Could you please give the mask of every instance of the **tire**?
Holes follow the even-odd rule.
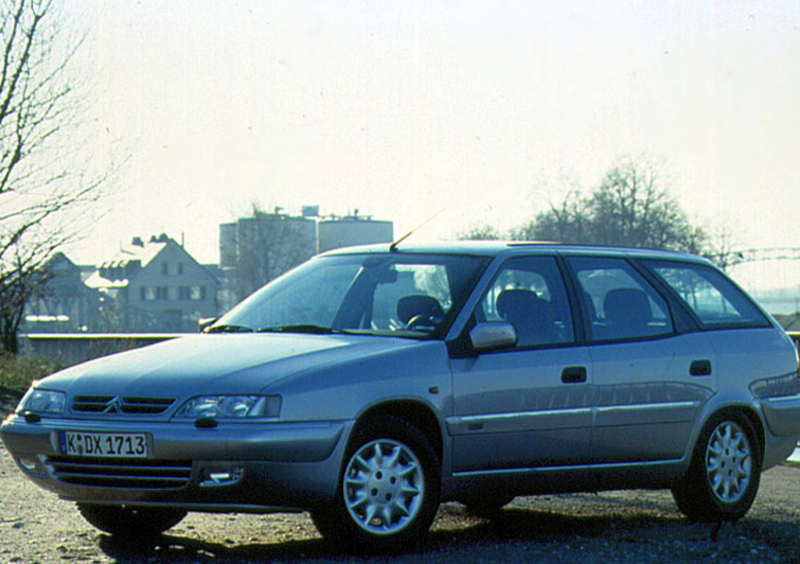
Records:
[[[330,502],[311,511],[312,519],[320,533],[329,541],[379,551],[408,547],[417,539],[427,533],[438,509],[440,497],[440,464],[430,442],[418,429],[402,419],[387,416],[371,420],[356,430],[346,452],[335,498]]]
[[[687,475],[671,492],[679,509],[693,521],[733,521],[742,518],[750,508],[756,496],[760,482],[762,458],[761,447],[753,426],[746,417],[733,413],[722,413],[709,421],[699,439]]]
[[[511,494],[497,493],[495,494],[487,494],[471,496],[466,496],[459,500],[467,509],[470,513],[476,516],[486,518],[492,518],[496,516],[501,509],[513,501],[515,496]]]
[[[85,520],[97,529],[112,535],[130,537],[156,536],[178,524],[188,514],[184,510],[164,508],[144,508],[78,503],[77,508]]]

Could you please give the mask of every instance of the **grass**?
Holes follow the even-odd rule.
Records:
[[[58,370],[59,366],[41,357],[29,354],[14,355],[2,354],[0,358],[0,390],[4,393],[13,393],[20,394],[25,392],[33,381],[44,377]]]

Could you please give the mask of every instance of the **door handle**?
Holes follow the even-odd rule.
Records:
[[[696,360],[691,363],[690,368],[690,376],[708,376],[712,374],[712,366],[710,360]]]
[[[567,367],[563,370],[561,378],[563,383],[568,384],[583,383],[587,381],[587,369],[582,366],[574,366],[570,367]]]

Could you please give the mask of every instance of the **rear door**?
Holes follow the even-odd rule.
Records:
[[[592,410],[591,377],[587,348],[576,344],[575,330],[562,274],[553,256],[514,257],[506,261],[473,314],[475,322],[509,321],[515,327],[518,337],[517,346],[473,357],[453,359],[454,415],[446,421],[454,443],[454,472],[502,470],[580,464],[589,461]]]
[[[619,463],[657,461],[679,459],[684,455],[697,414],[716,388],[715,360],[707,336],[699,332],[677,332],[673,313],[667,300],[625,258],[593,257],[569,257],[567,261],[576,280],[585,315],[594,386],[595,412],[592,445],[592,461],[596,463]]]

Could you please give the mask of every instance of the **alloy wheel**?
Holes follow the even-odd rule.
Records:
[[[725,421],[714,429],[709,439],[706,451],[706,470],[709,485],[715,496],[722,502],[728,504],[737,503],[746,493],[753,474],[752,462],[753,456],[752,449],[746,434],[738,424],[732,421]]]
[[[425,479],[421,463],[412,450],[401,442],[393,439],[378,439],[365,444],[352,456],[344,473],[343,491],[346,508],[354,521],[359,527],[369,533],[382,535],[397,533],[413,522],[422,507],[425,496]]]

